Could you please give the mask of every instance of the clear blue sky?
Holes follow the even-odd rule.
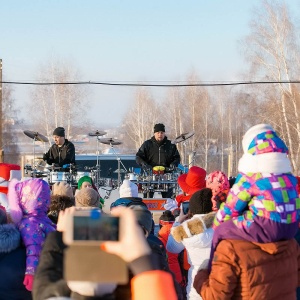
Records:
[[[0,56],[3,60],[3,72],[6,80],[35,80],[38,66],[52,56],[71,62],[81,73],[81,80],[86,81],[169,81],[184,80],[189,72],[194,68],[203,81],[239,80],[239,72],[243,67],[243,60],[238,51],[237,41],[248,33],[248,24],[253,6],[259,4],[260,0],[193,0],[189,1],[175,0],[128,1],[100,0],[51,0],[46,1],[28,0],[0,0]],[[103,127],[113,124],[119,124],[134,97],[135,88],[92,86],[90,98],[93,106],[90,116],[91,120]],[[15,90],[14,96],[20,106],[29,96],[28,88],[14,86]],[[295,15],[300,10],[296,0],[288,1]],[[154,88],[153,94],[163,98],[164,93]]]

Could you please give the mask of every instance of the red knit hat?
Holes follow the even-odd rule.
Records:
[[[199,190],[206,187],[206,179],[205,181],[206,176],[206,171],[202,168],[195,166],[194,166],[189,169],[188,173],[180,175],[178,178],[178,183],[181,188],[184,192],[188,194],[192,194]]]

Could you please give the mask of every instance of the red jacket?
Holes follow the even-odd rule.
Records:
[[[300,248],[295,239],[272,243],[260,244],[237,240],[225,240],[221,241],[216,250],[212,264],[212,269],[209,276],[207,270],[200,270],[194,280],[194,287],[201,295],[204,300],[217,300],[236,299],[259,300],[263,299],[270,300],[280,299],[289,300],[296,300],[296,288],[300,285]]]
[[[174,273],[176,281],[179,283],[183,282],[182,281],[182,276],[180,267],[178,259],[178,254],[172,253],[168,251],[167,252],[168,262],[170,270]],[[172,227],[172,224],[166,224],[168,225],[163,225],[161,229],[159,230],[158,235],[159,238],[163,243],[166,249],[166,246],[169,234]]]

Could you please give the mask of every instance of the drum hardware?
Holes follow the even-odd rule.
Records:
[[[175,138],[172,142],[173,144],[177,144],[178,143],[183,142],[184,156],[183,154],[184,158],[184,162],[186,158],[186,140],[192,137],[195,133],[196,132],[192,131],[190,132],[184,133]]]
[[[95,136],[97,137],[96,144],[96,157],[97,155],[96,162],[96,168],[94,172],[95,174],[95,182],[94,182],[97,188],[99,188],[100,184],[100,179],[101,175],[100,173],[101,171],[99,157],[99,136],[102,136],[108,133],[104,131],[102,131],[96,130],[95,132],[91,132],[87,135],[91,136]]]
[[[35,142],[37,141],[44,142],[44,143],[49,141],[48,138],[38,132],[31,131],[27,130],[23,131],[23,133],[27,136],[33,139],[33,168],[31,174],[32,177],[36,177],[39,171],[37,171],[36,164],[35,159],[36,161],[35,154]],[[27,172],[26,174],[28,174]]]
[[[122,162],[120,158],[116,152],[113,146],[122,144],[122,142],[112,138],[102,138],[100,139],[98,138],[101,143],[110,145],[111,148],[114,154],[115,155],[118,162],[118,182],[118,188],[120,187],[121,183],[121,165],[126,174],[128,172],[125,166]]]

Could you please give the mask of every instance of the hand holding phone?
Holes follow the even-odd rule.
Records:
[[[186,215],[188,213],[189,209],[189,201],[184,201],[186,202],[182,202],[182,210],[184,215]]]

